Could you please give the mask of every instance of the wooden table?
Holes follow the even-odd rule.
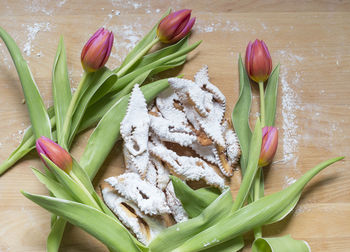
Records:
[[[323,160],[340,155],[350,156],[350,1],[344,1],[250,1],[189,1],[51,1],[12,1],[0,0],[0,25],[14,37],[28,62],[47,106],[52,105],[51,86],[51,69],[60,33],[64,36],[72,85],[76,86],[82,73],[80,58],[81,49],[88,37],[98,28],[103,25],[115,32],[115,44],[108,66],[115,67],[138,40],[149,30],[168,7],[177,9],[191,8],[197,19],[191,41],[203,40],[202,44],[191,56],[189,62],[179,71],[189,78],[204,64],[208,64],[211,80],[226,94],[228,107],[231,112],[237,98],[238,82],[237,63],[238,53],[244,53],[247,42],[256,38],[265,40],[272,55],[274,66],[280,61],[281,65],[277,120],[280,135],[278,152],[275,158],[275,163],[266,173],[266,190],[268,194],[286,187],[307,170]],[[350,241],[350,175],[349,158],[329,168],[316,177],[306,189],[295,211],[283,221],[264,228],[264,236],[291,234],[294,238],[308,241],[313,251],[349,251]],[[19,194],[22,189],[33,193],[47,194],[47,190],[39,183],[30,170],[30,166],[41,167],[35,151],[0,178],[0,251],[44,251],[49,227],[50,214]],[[1,40],[0,48],[0,160],[4,160],[18,144],[25,129],[30,123],[20,84],[14,66],[5,46]],[[71,227],[65,232],[62,251],[106,251],[105,246],[77,227]],[[124,168],[120,151],[120,147],[116,147],[103,166],[95,181],[96,186],[106,177],[122,173]],[[76,139],[72,154],[78,158],[82,152],[90,131]],[[254,107],[252,115],[256,115],[258,104],[258,89],[254,87]]]

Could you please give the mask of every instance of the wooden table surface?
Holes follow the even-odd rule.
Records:
[[[191,41],[204,40],[199,48],[191,54],[189,62],[182,68],[167,74],[183,73],[186,78],[193,78],[193,74],[204,64],[208,65],[211,79],[227,96],[228,111],[232,111],[237,98],[238,84],[237,61],[240,52],[244,55],[246,44],[256,38],[265,40],[272,54],[273,64],[281,63],[277,119],[276,123],[279,130],[279,146],[274,165],[265,172],[267,193],[278,191],[290,184],[303,173],[325,159],[341,155],[348,156],[345,160],[334,165],[324,171],[313,180],[305,190],[295,211],[283,221],[263,228],[265,237],[291,234],[293,238],[306,240],[314,251],[350,251],[350,169],[349,165],[350,141],[350,1],[214,1],[144,1],[73,1],[69,0],[55,1],[38,0],[28,1],[0,0],[0,25],[14,37],[28,62],[47,106],[52,105],[51,86],[51,70],[59,36],[64,35],[68,57],[70,80],[75,87],[82,73],[80,62],[81,48],[92,33],[102,25],[110,29],[115,33],[115,43],[108,66],[116,67],[131,48],[154,24],[165,10],[171,7],[175,9],[191,8],[197,19]],[[45,251],[45,243],[49,228],[50,214],[20,195],[21,189],[34,193],[47,194],[47,190],[39,183],[30,170],[30,166],[42,167],[34,151],[0,178],[0,251]],[[15,68],[4,44],[0,41],[0,160],[4,160],[18,144],[26,127],[30,124],[26,106],[22,102],[24,98]],[[106,251],[105,246],[79,228],[71,227],[65,232],[62,251]],[[106,177],[122,173],[124,168],[118,145],[104,164],[95,181],[96,186]],[[72,154],[77,158],[81,155],[90,131],[76,139]],[[254,109],[251,115],[255,116],[258,105],[258,91],[254,86]]]

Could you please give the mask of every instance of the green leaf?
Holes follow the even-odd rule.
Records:
[[[32,131],[27,129],[22,140],[20,144],[11,154],[0,166],[0,175],[1,175],[11,167],[19,160],[32,150],[35,148],[35,138]]]
[[[120,124],[124,117],[128,106],[129,95],[122,98],[115,103],[107,112],[102,118],[97,126],[91,135],[89,139],[85,149],[83,155],[80,160],[80,164],[86,171],[90,178],[93,178],[106,158],[112,148],[120,136]],[[152,101],[158,94],[169,86],[168,82],[164,83],[163,82],[156,85],[147,85],[141,88],[147,102]]]
[[[252,137],[251,136],[250,148],[247,167],[246,172],[241,183],[239,190],[234,203],[232,207],[232,213],[240,208],[241,208],[244,203],[249,192],[253,182],[258,169],[258,164],[261,148],[262,137],[262,133],[261,124],[259,118],[257,119]]]
[[[71,194],[67,189],[66,187],[59,183],[55,180],[48,176],[42,173],[38,170],[34,168],[32,168],[32,170],[34,174],[38,179],[39,181],[45,185],[50,192],[52,192],[53,195],[58,198],[70,200],[74,200],[73,196]]]
[[[278,64],[272,72],[268,80],[268,81],[265,93],[265,122],[266,126],[274,126],[275,120],[276,109],[277,99],[278,84],[279,78],[279,71],[280,65]]]
[[[318,173],[328,166],[344,158],[345,157],[339,157],[337,158],[330,159],[318,165],[309,171],[293,184],[287,188],[283,190],[264,197],[254,202],[253,202],[229,215],[197,235],[193,236],[173,251],[176,252],[184,251],[189,252],[200,251],[209,247],[215,246],[226,241],[239,236],[250,230],[268,223],[277,216],[286,208],[290,207],[291,200],[295,199],[300,193],[308,182]],[[213,241],[206,247],[202,246],[208,241]],[[214,201],[207,209],[215,202]]]
[[[289,235],[287,235],[282,237],[266,238],[260,238],[255,240],[252,245],[252,252],[276,252],[280,251],[287,252],[296,252],[294,251],[303,252],[311,252],[311,250],[309,246],[306,241],[300,240],[295,240]]]
[[[156,38],[156,32],[158,25],[159,22],[166,16],[170,13],[170,9],[163,14],[161,18],[157,23],[151,30],[148,34],[144,36],[142,40],[138,42],[136,46],[130,51],[126,57],[123,62],[117,69],[113,70],[115,73],[120,69],[127,65],[129,63],[145,48]]]
[[[197,216],[220,195],[220,191],[216,188],[203,188],[196,190],[194,190],[191,188],[184,182],[180,179],[172,175],[171,178],[174,189],[176,196],[181,202],[183,207],[187,213],[190,218],[193,218]]]
[[[188,41],[189,35],[186,36],[186,37],[174,44],[163,48],[152,53],[148,54],[143,57],[142,58],[139,63],[129,70],[131,72],[139,68],[143,67],[156,61],[162,58],[172,54],[188,46]]]
[[[66,220],[61,218],[62,217],[58,217],[51,228],[51,230],[48,236],[47,241],[47,252],[55,252],[59,251],[59,247],[62,239],[66,224]]]
[[[116,221],[117,220],[89,206],[79,203],[62,199],[52,198],[52,197],[36,195],[21,191],[23,195],[34,202],[52,213],[62,217],[62,218],[79,227],[95,237],[107,246],[115,251],[126,252],[139,251],[135,241],[131,234],[127,231],[123,225]]]
[[[63,139],[61,133],[63,127],[64,121],[71,99],[71,92],[68,74],[66,54],[64,43],[62,35],[61,37],[58,46],[54,62],[52,74],[52,85],[54,104],[55,115],[56,125],[56,129],[58,137],[58,144],[63,145]]]
[[[244,246],[244,240],[242,236],[240,236],[233,239],[229,240],[225,242],[210,248],[202,250],[205,252],[230,252],[241,251],[241,250]]]
[[[252,97],[251,92],[250,82],[243,63],[241,56],[239,56],[238,66],[239,68],[239,97],[232,114],[232,120],[236,133],[238,137],[241,149],[241,158],[240,160],[242,173],[244,176],[247,165],[249,153],[249,146],[252,133],[249,126],[249,117]]]
[[[22,56],[20,50],[13,39],[4,29],[0,27],[0,36],[5,43],[9,51],[14,63],[20,79],[23,91],[28,109],[35,136],[37,139],[41,136],[45,136],[52,139],[50,119],[48,115],[42,99],[40,93],[28,66],[26,62]]]
[[[50,169],[55,175],[58,181],[65,187],[66,187],[66,190],[69,190],[73,197],[75,201],[77,201],[99,209],[100,209],[96,202],[92,197],[90,193],[79,183],[81,182],[74,179],[71,177],[74,173],[70,174],[70,175],[58,167],[49,159],[44,155],[41,155],[45,162],[50,168]]]
[[[226,217],[230,212],[230,208],[232,205],[232,198],[230,190],[226,189],[223,193],[206,208],[203,211],[200,215],[185,222],[179,223],[172,226],[168,228],[164,231],[159,234],[149,245],[149,247],[152,252],[156,252],[171,251],[182,244],[191,237],[199,233],[213,225],[221,219]]]
[[[122,89],[136,77],[141,74],[147,71],[152,70],[158,67],[162,66],[168,62],[169,62],[185,55],[196,48],[201,42],[202,41],[199,41],[178,51],[170,55],[166,56],[151,63],[142,67],[140,67],[118,79],[118,80],[112,88],[111,91],[112,91],[116,92],[121,90]]]
[[[79,128],[79,125],[86,110],[89,103],[92,98],[100,88],[104,88],[109,90],[113,84],[117,81],[117,76],[111,71],[108,68],[104,67],[96,72],[90,75],[87,80],[85,89],[80,96],[79,100],[74,112],[72,120],[70,133],[69,140],[69,146],[70,146]],[[99,97],[100,100],[103,97]]]
[[[267,225],[268,225],[279,221],[285,218],[289,213],[293,211],[293,210],[297,204],[301,196],[301,190],[300,193],[296,195],[293,199],[291,199],[289,204],[286,206],[279,212],[275,215],[269,220],[264,224]]]

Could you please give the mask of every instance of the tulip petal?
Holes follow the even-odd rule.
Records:
[[[114,36],[113,38],[113,33],[104,28],[100,28],[88,41],[85,45],[82,51],[81,58],[82,64],[85,71],[90,72],[94,72],[103,67],[109,58],[113,42]]]
[[[192,27],[194,23],[194,19],[192,22],[190,19],[191,14],[191,10],[187,9],[184,9],[170,14],[163,19],[160,23],[157,30],[157,35],[160,41],[164,43],[169,43],[178,41],[185,36],[189,31],[188,27]],[[185,30],[188,32],[183,32]],[[173,38],[176,37],[176,39]]]
[[[192,28],[195,22],[196,18],[195,17],[191,19],[190,19],[188,23],[186,25],[181,32],[172,39],[171,38],[170,43],[174,43],[178,41],[183,38],[183,37],[187,35],[187,34]]]

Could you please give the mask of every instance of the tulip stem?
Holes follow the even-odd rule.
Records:
[[[260,112],[261,128],[265,127],[265,106],[264,87],[264,82],[259,82],[260,100]],[[261,183],[262,176],[263,176],[261,167],[258,167],[258,169],[254,182],[254,188],[253,201],[256,201],[260,199],[260,195],[261,193],[260,191]],[[262,236],[262,231],[261,227],[258,227],[254,229],[254,235],[255,239],[263,237]]]
[[[150,50],[155,44],[159,42],[159,40],[157,36],[154,40],[145,47],[130,61],[127,64],[117,71],[117,74],[118,78],[122,77],[134,64]]]
[[[262,168],[260,167],[258,167],[258,171],[257,171],[254,183],[254,199],[252,200],[257,201],[259,198],[260,200],[260,188],[261,184]],[[262,236],[262,228],[260,227],[256,227],[254,230],[254,235],[255,239],[261,238]]]
[[[68,140],[70,132],[71,121],[75,108],[76,110],[76,105],[81,92],[83,86],[86,81],[88,74],[85,70],[82,78],[76,90],[73,95],[66,114],[64,122],[61,136],[58,136],[58,144],[68,151]]]
[[[259,82],[260,99],[260,112],[261,126],[262,128],[265,127],[265,105],[264,88],[264,84],[263,82]]]

